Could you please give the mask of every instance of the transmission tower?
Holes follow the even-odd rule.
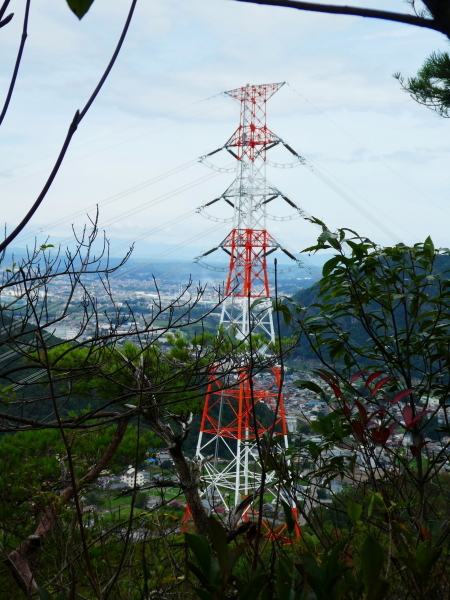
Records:
[[[202,265],[206,256],[219,249],[223,250],[230,258],[220,321],[221,327],[232,332],[239,339],[247,339],[252,334],[262,333],[267,341],[261,352],[270,356],[270,347],[275,341],[267,256],[279,249],[299,266],[303,266],[295,256],[279,244],[266,229],[267,205],[278,197],[284,200],[300,216],[307,216],[293,202],[266,180],[267,151],[281,143],[303,164],[304,159],[266,126],[266,102],[282,87],[283,83],[261,85],[248,85],[225,93],[240,102],[240,122],[236,131],[223,146],[201,158],[202,162],[213,168],[208,158],[221,150],[226,150],[236,161],[236,178],[223,194],[197,210],[213,220],[221,220],[207,213],[208,207],[222,200],[233,208],[232,230],[220,244],[196,259]],[[204,496],[212,506],[221,505],[230,510],[258,488],[261,483],[257,442],[267,431],[282,437],[287,448],[287,430],[281,384],[281,375],[279,366],[272,367],[270,376],[265,375],[264,382],[254,377],[250,365],[235,364],[233,379],[221,382],[220,373],[212,373],[203,411],[196,454],[198,459],[213,456],[204,465]],[[258,415],[258,405],[264,403],[276,413],[270,426],[264,425]],[[224,468],[219,463],[219,453],[225,447],[232,458]],[[275,473],[267,473],[265,485],[269,490]]]

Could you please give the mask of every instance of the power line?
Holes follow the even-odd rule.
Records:
[[[354,199],[333,182],[323,173],[316,167],[312,165],[312,163],[307,164],[309,170],[326,185],[361,214],[371,222],[396,243],[401,242],[401,239],[385,225],[364,208]]]
[[[91,153],[74,158],[73,159],[64,161],[63,166],[64,166],[83,159],[100,153],[105,151],[136,140],[151,134],[156,133],[165,129],[188,121],[218,109],[212,108],[192,116],[164,126],[117,143],[103,148]],[[17,182],[34,176],[43,173],[47,173],[49,169],[44,169],[12,180],[1,185],[0,187],[5,187]],[[226,106],[224,104],[220,106]]]
[[[180,172],[197,163],[197,159],[191,161],[164,173],[126,189],[120,192],[86,208],[73,213],[69,215],[40,227],[32,232],[18,238],[19,242],[26,239],[41,232],[44,227],[49,229],[67,222],[86,213],[87,211],[96,209],[97,206],[105,206],[113,202],[145,188],[164,179]]]
[[[433,204],[449,217],[450,212],[445,209],[428,196],[421,190],[415,186],[381,158],[364,145],[351,134],[319,108],[316,106],[288,83],[286,84],[307,103],[311,105],[315,110],[323,116],[355,142],[363,149],[365,150],[411,188],[421,195],[425,199]]]
[[[94,143],[111,136],[143,125],[141,123],[137,123],[130,126],[116,130],[101,136],[75,144],[71,147],[75,149],[86,145],[87,144]],[[221,96],[221,92],[214,95],[195,102],[170,111],[168,111],[160,115],[147,119],[147,121],[152,121],[160,119],[200,103],[205,102],[216,97]],[[16,166],[0,172],[0,176],[41,161],[46,159],[56,157],[56,152],[42,157]]]
[[[218,174],[214,173],[202,177],[182,186],[171,192],[169,192],[152,200],[148,201],[113,218],[102,225],[105,227],[111,225],[125,218],[133,215],[162,202],[174,196],[193,188],[200,184],[215,178]],[[192,212],[195,212],[194,208]]]
[[[128,275],[150,264],[152,261],[161,259],[164,256],[173,252],[178,248],[183,247],[204,236],[214,232],[221,228],[224,225],[221,223],[206,230],[203,230],[199,233],[175,245],[170,248],[150,257],[147,261],[134,266],[124,270],[120,272],[120,276]],[[115,278],[119,277],[119,272],[115,272],[113,276]],[[181,270],[182,266],[181,268],[176,270]]]
[[[360,194],[351,188],[344,182],[338,178],[332,173],[320,164],[320,169],[326,173],[327,173],[328,177],[336,180],[341,185],[347,188],[351,193],[359,198],[374,209],[380,214],[397,226],[401,228],[413,238],[416,238],[415,234],[414,234],[383,211],[378,207],[375,206],[369,201]],[[396,235],[394,239],[398,239]],[[309,161],[311,164],[312,165],[311,161]]]
[[[219,174],[215,173],[197,179],[174,190],[144,203],[140,206],[121,213],[117,216],[102,224],[103,228],[114,224],[129,216],[131,216],[144,210],[154,206],[170,198],[195,187],[198,185],[216,177]],[[142,234],[134,239],[134,241],[145,238],[160,230],[165,228],[196,212],[196,209],[192,209],[186,213],[170,220]],[[70,241],[73,237],[69,236],[61,240],[60,244]],[[123,244],[116,247],[116,250],[121,247],[128,244]]]

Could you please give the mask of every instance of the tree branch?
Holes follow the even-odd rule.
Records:
[[[54,180],[64,159],[65,155],[78,126],[88,111],[94,101],[107,78],[116,60],[124,41],[138,0],[132,0],[131,6],[121,35],[115,50],[107,67],[97,86],[81,111],[76,111],[62,147],[55,164],[41,192],[29,211],[19,224],[13,231],[0,245],[0,252],[2,252],[19,234],[24,228],[37,210],[44,199]]]
[[[29,557],[44,545],[45,539],[52,529],[57,515],[63,506],[68,503],[81,488],[95,481],[115,454],[125,435],[129,420],[125,418],[119,422],[112,441],[99,461],[79,482],[76,489],[71,485],[60,492],[60,502],[54,502],[45,509],[34,534],[30,536],[9,554],[7,564],[11,571],[16,582],[28,597],[31,590],[36,590],[36,583],[29,562]]]
[[[22,33],[21,40],[12,77],[3,108],[0,114],[0,125],[1,125],[8,109],[15,85],[21,61],[26,40],[28,36],[28,32],[27,31],[29,14],[30,4],[31,0],[27,0],[25,9]],[[13,15],[11,13],[5,20],[0,23],[0,26],[4,26],[11,20]]]
[[[3,18],[4,15],[9,5],[10,1],[11,0],[5,0],[0,8],[0,28],[1,28],[9,23],[12,19],[14,15],[14,13],[10,13],[7,17]]]
[[[11,13],[4,19],[0,21],[0,28],[1,28],[8,24],[12,19],[14,15],[14,13]]]
[[[407,24],[430,29],[443,33],[450,38],[450,25],[443,20],[440,22],[436,19],[427,19],[417,16],[386,11],[349,6],[342,6],[330,5],[312,2],[306,2],[295,0],[236,0],[234,1],[259,4],[264,5],[285,7],[315,12],[356,16],[379,19]]]

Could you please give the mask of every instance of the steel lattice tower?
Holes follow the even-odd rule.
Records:
[[[222,305],[220,323],[223,328],[233,331],[238,339],[247,339],[250,334],[263,333],[268,342],[263,352],[269,356],[269,344],[275,340],[267,260],[268,255],[279,249],[300,265],[300,261],[278,244],[266,229],[266,206],[270,202],[279,196],[304,217],[302,210],[266,181],[267,150],[281,143],[302,162],[301,157],[266,126],[266,102],[282,87],[283,83],[261,85],[249,85],[225,93],[240,102],[240,120],[239,127],[224,146],[201,158],[202,162],[220,150],[225,149],[236,159],[236,176],[234,181],[221,196],[199,208],[199,213],[221,199],[233,207],[232,230],[220,244],[197,259],[198,261],[220,248],[229,255],[229,266],[225,289],[226,299]],[[213,506],[217,503],[227,506],[226,492],[231,498],[231,506],[237,506],[243,498],[259,487],[262,478],[256,465],[258,461],[256,439],[269,431],[282,436],[287,447],[287,432],[279,367],[271,368],[271,384],[261,385],[252,375],[250,366],[236,364],[233,386],[229,381],[220,384],[220,373],[212,373],[202,416],[196,456],[199,460],[213,454],[214,460],[205,461],[204,495]],[[275,413],[272,424],[267,428],[258,419],[254,408],[260,403],[266,403]],[[217,461],[220,446],[227,448],[233,459],[221,470]],[[269,473],[265,484],[270,487],[274,474]],[[257,308],[251,306],[258,299]]]

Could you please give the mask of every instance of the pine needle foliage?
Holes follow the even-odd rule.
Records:
[[[450,55],[446,52],[433,52],[426,60],[421,68],[415,77],[405,79],[400,73],[394,74],[406,92],[408,92],[415,101],[433,110],[440,116],[446,118],[450,118]]]

